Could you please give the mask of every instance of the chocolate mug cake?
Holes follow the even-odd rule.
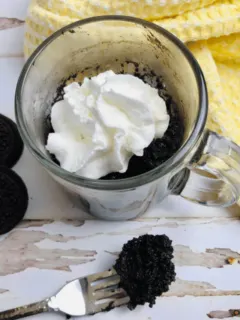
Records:
[[[240,150],[238,146],[224,137],[206,129],[208,110],[208,97],[205,79],[197,62],[184,44],[166,30],[152,23],[132,17],[118,16],[101,16],[78,21],[58,31],[42,43],[26,64],[19,78],[15,100],[16,118],[21,134],[26,145],[42,167],[50,174],[53,179],[69,193],[76,206],[97,218],[108,220],[127,220],[135,218],[161,203],[168,195],[180,195],[188,200],[207,205],[228,206],[236,202],[239,197],[238,168]],[[196,184],[192,185],[188,175],[197,168],[216,175],[220,180],[224,180],[220,188],[214,188],[210,181],[207,189],[201,188],[202,177],[196,176]],[[114,137],[124,139],[123,150],[119,147],[120,153],[110,152],[115,149]],[[141,66],[120,68],[121,63],[125,64],[129,60],[145,66],[145,73]],[[61,92],[61,83],[64,95],[58,103],[54,103],[57,90]],[[49,149],[48,140],[51,135],[56,138],[55,133],[61,133]],[[111,71],[115,74],[102,84],[102,72],[105,76]],[[68,127],[68,132],[56,130],[55,124]],[[66,86],[62,81],[77,72],[82,75],[66,81]],[[156,88],[158,80],[167,86],[158,92]],[[81,130],[88,138],[86,145],[82,141]],[[103,126],[100,117],[104,115],[103,121],[109,121],[109,126]],[[79,98],[89,103],[78,107]],[[100,105],[94,105],[94,96],[100,99]],[[218,165],[212,159],[223,161],[224,167]],[[152,110],[158,114],[160,121],[151,115]],[[97,170],[96,159],[104,170]],[[158,132],[155,128],[160,128],[161,119],[164,128]],[[73,111],[78,112],[87,111],[75,117]],[[50,157],[55,154],[59,165]],[[58,112],[56,117],[51,117],[54,109]],[[120,129],[124,129],[127,134],[124,138]],[[127,119],[130,114],[134,125]],[[93,133],[94,126],[101,130]],[[68,103],[70,111],[63,109]],[[91,117],[97,111],[98,118]],[[81,144],[80,152],[75,146]],[[93,159],[92,150],[98,158]],[[114,91],[107,92],[111,85]],[[230,170],[223,170],[226,164]],[[118,166],[123,158],[123,166]],[[148,128],[143,122],[147,119]],[[139,73],[143,80],[136,77]],[[71,124],[76,125],[72,131]],[[121,115],[121,107],[125,114]],[[88,121],[91,126],[85,126]],[[59,154],[65,157],[59,159]],[[133,104],[128,103],[132,99]],[[77,137],[74,142],[73,136]]]

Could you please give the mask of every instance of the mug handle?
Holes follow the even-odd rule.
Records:
[[[187,167],[190,171],[190,176],[185,186],[181,192],[180,196],[190,201],[209,206],[221,206],[225,207],[230,206],[240,200],[240,147],[229,139],[209,130],[205,130],[203,136],[202,142],[197,152],[190,163]]]

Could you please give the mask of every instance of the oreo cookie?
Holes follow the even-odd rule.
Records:
[[[4,166],[0,166],[0,235],[6,233],[10,231],[21,221],[24,216],[28,206],[28,194],[27,189],[23,181],[18,174],[17,174],[12,170]]]
[[[23,142],[18,131],[16,124],[9,118],[1,114],[0,115],[0,165],[6,166],[10,168],[12,168],[16,163],[19,159],[22,153],[23,149]]]

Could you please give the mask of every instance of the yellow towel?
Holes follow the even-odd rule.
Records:
[[[56,30],[68,24],[80,19],[98,15],[111,14],[122,14],[139,17],[153,22],[167,29],[186,43],[198,61],[206,78],[209,95],[209,111],[207,127],[230,138],[240,145],[240,96],[239,92],[240,84],[240,0],[32,0],[30,5],[26,22],[26,28],[24,50],[26,59],[42,41]]]
[[[240,0],[141,0],[135,1],[123,0],[32,0],[28,12],[26,27],[24,49],[26,59],[42,41],[56,30],[70,23],[80,19],[98,15],[111,14],[124,14],[139,17],[153,22],[164,27],[185,42],[195,56],[203,70],[208,86],[210,106],[207,126],[211,129],[230,138],[240,145],[240,96],[239,92],[240,82]]]

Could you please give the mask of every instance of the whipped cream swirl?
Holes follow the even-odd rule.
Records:
[[[153,88],[135,76],[127,74],[116,74],[112,71],[107,71],[89,79],[85,78],[81,86],[75,81],[64,88],[64,99],[55,103],[51,110],[51,121],[54,131],[48,135],[46,149],[57,158],[62,168],[83,177],[94,179],[98,179],[112,172],[126,172],[130,158],[134,155],[139,156],[143,155],[144,148],[148,147],[154,138],[161,138],[164,134],[168,127],[170,118],[167,112],[165,101],[159,95],[157,89]]]

